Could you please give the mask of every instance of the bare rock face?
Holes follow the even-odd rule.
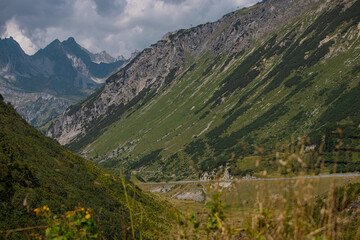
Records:
[[[70,108],[56,120],[52,124],[46,133],[47,136],[57,139],[62,144],[68,144],[84,131],[95,121],[111,113],[116,107],[129,102],[145,88],[157,89],[164,84],[169,84],[165,80],[171,76],[175,76],[185,70],[185,64],[189,55],[196,59],[209,52],[215,55],[226,53],[230,54],[236,52],[248,49],[251,42],[256,40],[288,23],[298,16],[301,12],[305,11],[320,0],[269,0],[251,7],[227,14],[217,22],[204,24],[193,28],[166,34],[161,40],[144,50],[122,69],[108,79],[104,87],[94,95],[87,99],[82,105]]]
[[[90,57],[93,62],[98,63],[102,63],[100,62],[107,63],[112,63],[117,61],[117,59],[113,57],[105,51],[102,51],[99,53],[94,54],[89,52]],[[126,60],[123,57],[118,60]]]
[[[14,105],[18,113],[29,123],[34,126],[41,126],[41,124],[50,120],[62,113],[69,107],[69,102],[50,94],[44,92],[42,93],[27,93],[23,91],[4,87],[0,87],[0,92],[3,96],[4,100]]]

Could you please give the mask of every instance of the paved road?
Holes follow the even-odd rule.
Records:
[[[360,173],[350,173],[346,174],[331,174],[312,176],[301,176],[293,177],[273,178],[260,178],[240,179],[219,180],[199,180],[179,181],[159,182],[151,182],[139,183],[142,184],[178,184],[193,183],[222,182],[232,182],[253,181],[267,181],[286,180],[301,179],[305,178],[306,179],[327,178],[339,178],[356,177],[360,177]]]

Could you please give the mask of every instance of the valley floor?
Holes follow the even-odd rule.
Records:
[[[227,182],[231,182],[252,181],[271,181],[284,180],[288,180],[303,179],[303,178],[307,179],[328,178],[339,178],[356,177],[360,177],[360,173],[347,173],[343,174],[327,174],[315,176],[307,176],[285,177],[263,178],[244,178],[236,179],[238,178],[233,179],[219,180],[190,180],[178,181],[156,182],[152,182],[138,183],[139,187],[140,186],[144,184],[155,185],[160,184],[176,184],[197,183],[215,183],[220,182],[218,183]]]
[[[211,195],[215,192],[221,193],[223,201],[229,213],[233,213],[235,209],[240,210],[240,212],[252,210],[257,197],[267,195],[274,195],[283,193],[292,188],[296,188],[296,185],[301,181],[303,185],[309,185],[314,198],[326,195],[332,186],[339,187],[352,183],[360,183],[360,173],[346,173],[344,174],[327,174],[316,176],[299,176],[293,177],[271,178],[236,179],[215,181],[211,180],[185,181],[163,182],[139,182],[135,184],[143,190],[155,194],[162,199],[166,199],[175,205],[182,212],[187,214],[192,211],[195,212],[202,212],[209,201],[211,201]],[[197,196],[200,191],[203,198]],[[246,201],[245,206],[242,204]]]
[[[205,238],[205,231],[201,234],[191,226],[195,223],[203,224],[206,227],[209,222],[211,214],[214,214],[214,206],[219,206],[214,215],[224,214],[222,225],[230,229],[243,229],[248,223],[249,218],[254,219],[258,211],[268,211],[273,225],[277,221],[275,218],[287,214],[290,206],[291,211],[303,210],[302,205],[314,206],[325,199],[331,199],[335,190],[342,187],[348,189],[352,185],[360,185],[360,173],[349,173],[347,174],[326,174],[318,176],[302,176],[277,178],[237,179],[222,181],[185,181],[171,182],[137,183],[138,186],[145,191],[154,193],[159,199],[168,201],[179,210],[184,217],[185,225],[180,224],[177,229],[174,239],[178,239],[180,232],[193,232],[184,239],[193,239],[190,237],[199,235],[201,239]],[[309,218],[308,213],[302,213],[304,218]],[[337,201],[340,210],[343,202]],[[298,217],[291,214],[291,219]],[[313,221],[313,228],[317,227]],[[359,196],[355,196],[354,199],[359,199]],[[288,209],[286,214],[282,211]],[[312,209],[312,214],[317,211]],[[230,237],[225,239],[234,239]],[[306,221],[309,219],[302,219]]]

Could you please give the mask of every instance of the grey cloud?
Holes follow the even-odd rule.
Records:
[[[46,0],[33,0],[29,1],[23,0],[17,0],[5,1],[1,0],[2,6],[0,9],[0,24],[4,25],[6,21],[16,17],[17,21],[28,28],[38,28],[45,27],[53,25],[57,25],[60,20],[67,17],[72,15],[72,1],[68,0],[54,0],[50,1]]]
[[[82,45],[92,51],[98,51],[105,50],[115,56],[121,54],[127,56],[135,49],[144,49],[159,40],[165,33],[183,28],[187,28],[211,21],[215,21],[229,11],[236,10],[237,6],[244,7],[257,2],[259,0],[199,0],[195,1],[189,0],[148,0],[144,2],[137,0],[34,0],[0,0],[0,37],[4,29],[6,22],[14,18],[22,31],[37,47],[44,47],[55,39],[64,40],[71,36]],[[145,9],[140,12],[134,7],[134,3],[138,3],[140,7],[147,6],[151,9]],[[163,2],[160,8],[156,3]],[[136,32],[132,29],[142,29]]]
[[[118,15],[122,13],[125,8],[127,4],[127,1],[125,0],[94,0],[98,14],[104,16],[111,14],[109,15]]]
[[[186,1],[187,0],[162,0],[164,3],[173,4],[177,5],[182,3]]]

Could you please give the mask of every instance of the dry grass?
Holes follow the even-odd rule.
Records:
[[[289,144],[278,145],[276,159],[279,167],[279,171],[296,174],[300,178],[287,180],[267,181],[239,182],[228,188],[222,188],[218,183],[208,184],[206,188],[207,195],[206,208],[189,208],[183,215],[178,217],[178,225],[171,239],[360,239],[360,184],[350,184],[359,181],[360,177],[344,178],[315,178],[309,179],[309,168],[313,174],[317,168],[323,164],[321,155],[322,147],[311,150],[306,150],[306,139],[300,139]],[[261,148],[258,152],[257,164],[261,164]],[[183,202],[176,202],[184,208]],[[341,139],[337,147],[341,147]],[[268,174],[263,172],[263,178]]]

